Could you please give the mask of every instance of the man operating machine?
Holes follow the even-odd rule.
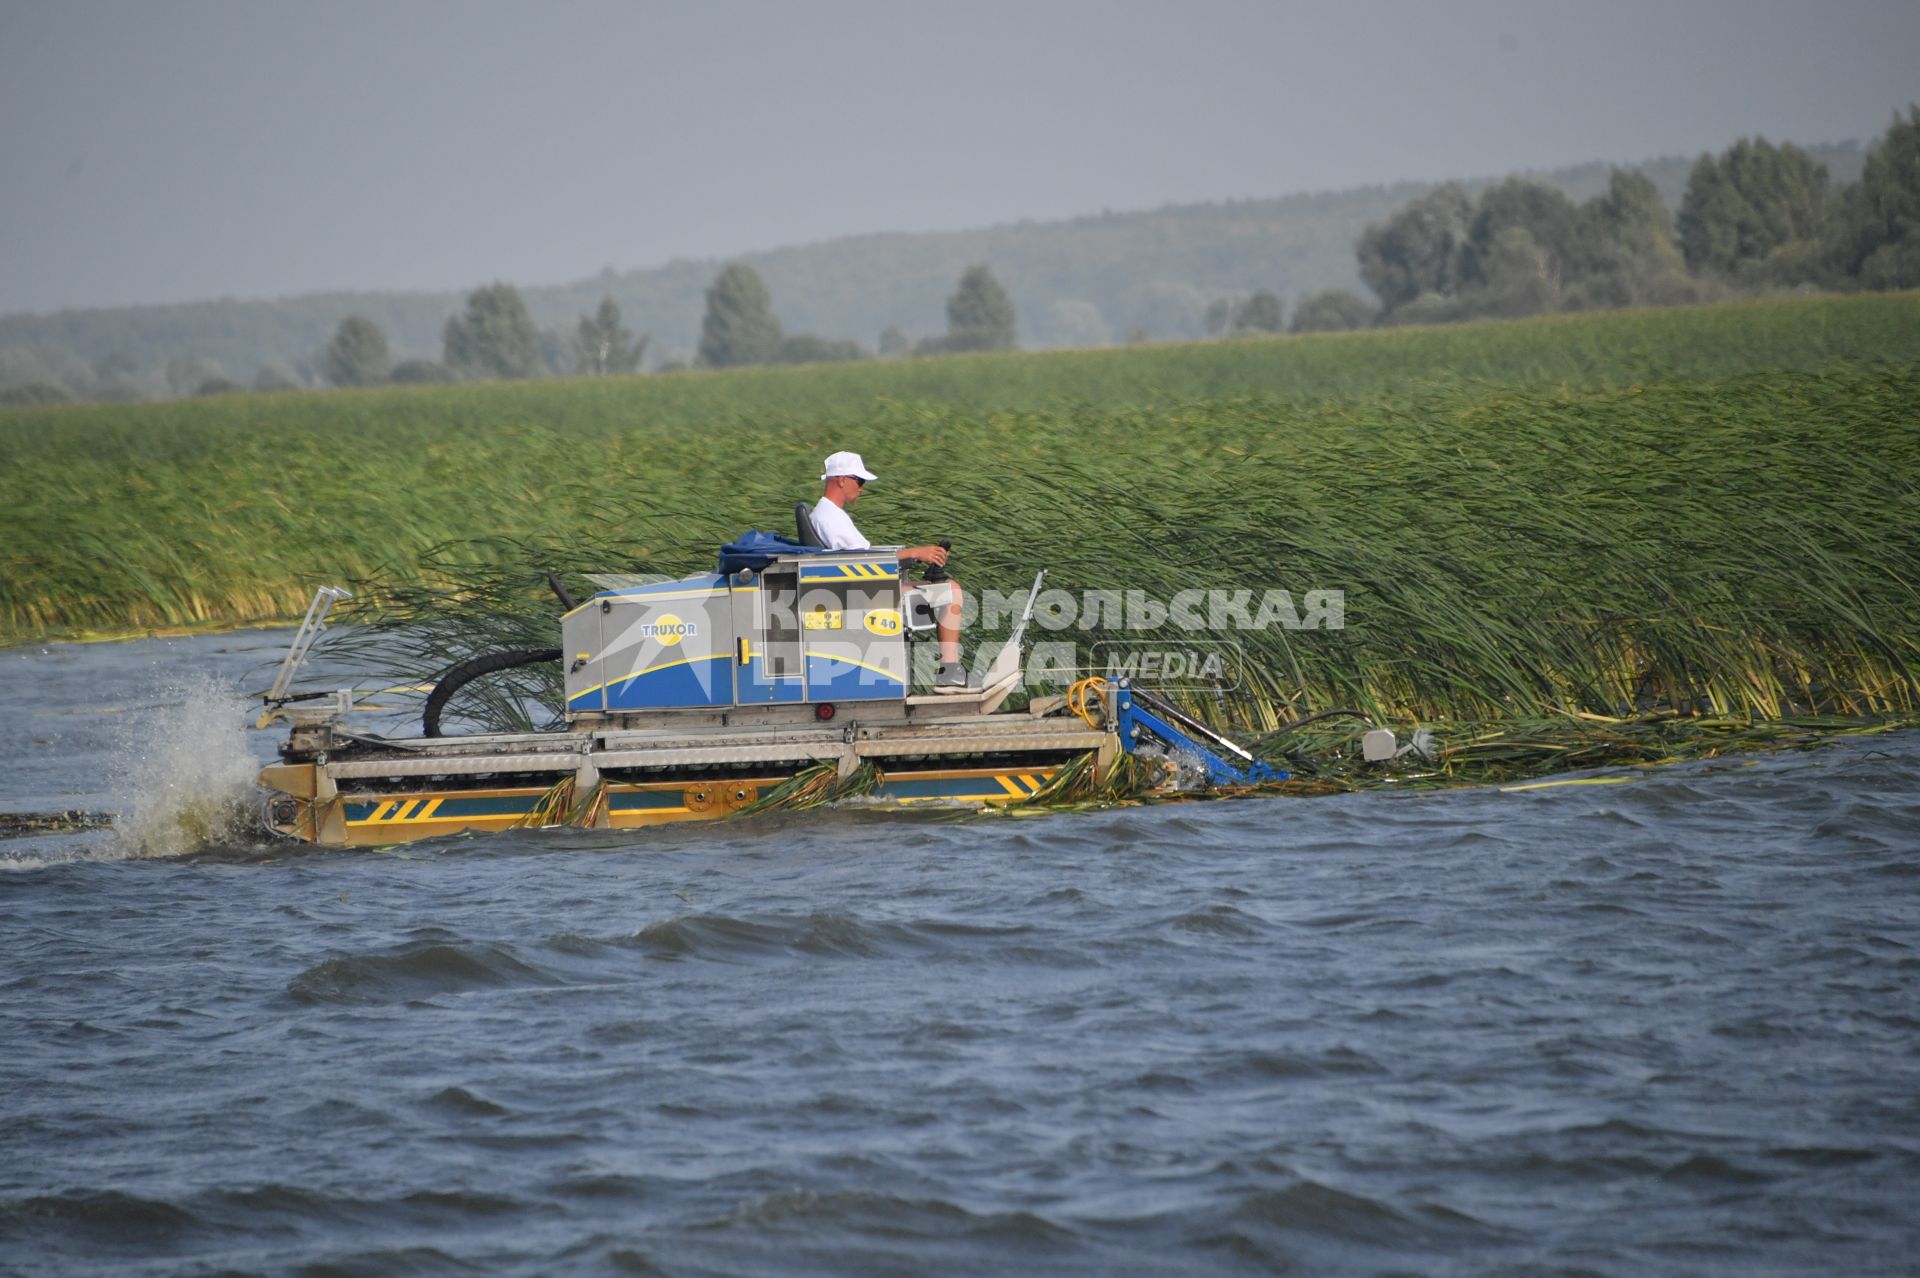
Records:
[[[927,581],[912,586],[907,595],[910,608],[917,601],[935,617],[939,664],[935,692],[965,692],[968,680],[960,658],[959,632],[962,614],[962,595],[958,583],[944,576],[949,551],[939,544],[902,547],[895,553],[899,563],[924,562],[936,570]],[[811,523],[823,546],[832,550],[859,550],[871,547],[847,512],[858,500],[866,484],[876,479],[857,452],[837,451],[827,458],[822,472],[823,495],[811,511]]]

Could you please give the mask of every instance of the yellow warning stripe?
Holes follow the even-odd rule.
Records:
[[[879,579],[892,578],[896,574],[877,563],[822,565],[806,568],[803,572],[803,579]]]
[[[541,791],[516,789],[487,790],[398,797],[379,801],[367,817],[347,822],[356,831],[378,826],[394,832],[398,826],[446,825],[455,828],[496,828],[526,819],[526,813],[494,813],[459,816],[442,816],[438,810],[445,800],[473,797],[539,797]],[[950,802],[998,802],[1029,797],[1040,789],[1053,770],[1030,773],[987,772],[973,768],[901,775],[906,780],[978,780],[979,787],[966,793],[904,797],[891,801],[904,804]],[[620,828],[680,817],[712,817],[725,815],[729,809],[723,804],[699,811],[678,805],[643,809],[614,809],[608,812],[609,825]],[[608,788],[610,795],[683,789],[686,781],[617,784]],[[770,777],[754,780],[756,788],[773,784],[779,779]]]
[[[418,823],[447,818],[437,818],[437,809],[447,795],[382,801],[367,817],[349,823],[355,825],[393,824],[400,823]]]

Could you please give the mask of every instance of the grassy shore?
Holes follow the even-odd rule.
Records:
[[[1391,717],[1469,721],[1578,713],[1617,716],[1656,704],[1718,715],[1910,713],[1920,706],[1920,361],[1920,295],[1811,299],[1267,341],[598,381],[426,388],[24,411],[0,415],[0,632],[14,639],[71,630],[203,624],[290,615],[314,579],[376,581],[390,603],[416,583],[478,642],[549,625],[534,567],[690,570],[709,565],[714,544],[751,525],[784,531],[827,450],[859,448],[882,475],[858,513],[875,539],[954,537],[959,571],[972,586],[1012,588],[1041,565],[1063,589],[1140,589],[1165,600],[1180,589],[1264,585],[1345,591],[1346,630],[1243,635],[1253,678],[1235,716],[1254,728],[1307,708],[1350,703]]]

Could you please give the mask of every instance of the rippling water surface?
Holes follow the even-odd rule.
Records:
[[[386,853],[306,851],[239,840],[181,858],[149,831],[0,842],[0,1272],[105,1274],[1146,1273],[1912,1273],[1920,1229],[1920,743],[1910,733],[1796,753],[1626,774],[1623,784],[1201,804],[1021,818],[837,811],[650,833],[526,833],[443,840]],[[271,745],[224,729],[243,712],[195,713],[194,672],[253,687],[279,635],[0,651],[0,811],[111,806],[164,825]]]

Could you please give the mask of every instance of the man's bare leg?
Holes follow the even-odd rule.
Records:
[[[951,665],[960,662],[960,645],[959,636],[963,610],[961,589],[957,581],[952,581],[952,594],[951,601],[938,618],[936,627],[939,644],[939,659],[944,664]]]
[[[962,665],[959,638],[963,597],[957,582],[949,581],[950,599],[941,609],[935,620],[940,664],[935,683],[935,692],[957,694],[967,692],[969,683],[967,673]]]

